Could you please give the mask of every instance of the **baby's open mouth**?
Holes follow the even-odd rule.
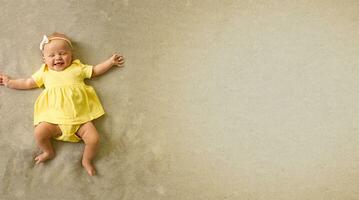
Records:
[[[55,65],[53,66],[60,66],[64,64],[63,62],[58,62],[53,64]]]

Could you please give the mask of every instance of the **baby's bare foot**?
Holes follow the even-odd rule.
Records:
[[[52,159],[55,155],[54,153],[44,152],[42,153],[35,158],[36,164],[40,164],[41,162],[45,162],[47,160]]]
[[[92,162],[86,161],[82,161],[82,164],[85,169],[90,176],[94,176],[96,172],[95,168],[94,167],[91,163]]]

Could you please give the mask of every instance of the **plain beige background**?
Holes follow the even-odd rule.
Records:
[[[99,176],[89,178],[80,165],[83,144],[54,142],[58,157],[44,165],[34,166],[33,156],[37,151],[32,135],[33,103],[42,90],[16,91],[0,87],[0,177],[0,199],[56,200],[71,199],[88,200],[97,199],[118,200],[223,200],[296,200],[359,199],[359,67],[359,2],[355,0],[177,0],[138,0],[98,1],[0,0],[0,71],[14,77],[28,77],[41,66],[41,55],[38,48],[42,35],[56,31],[68,34],[74,41],[76,54],[84,63],[97,64],[115,52],[122,52],[126,58],[126,68],[115,68],[101,77],[87,82],[95,88],[108,114],[95,122],[101,136],[101,146],[96,160]]]

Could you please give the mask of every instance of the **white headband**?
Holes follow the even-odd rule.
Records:
[[[71,40],[70,42],[68,39],[61,37],[51,37],[50,39],[45,35],[44,34],[42,41],[40,43],[40,50],[43,51],[44,49],[45,44],[48,44],[51,40],[55,40],[58,39],[66,41],[70,46],[72,48]]]

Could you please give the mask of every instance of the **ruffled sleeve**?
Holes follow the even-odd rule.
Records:
[[[39,70],[32,75],[32,77],[39,88],[40,87],[44,84],[44,82],[43,75],[46,68],[46,66],[44,63]]]

